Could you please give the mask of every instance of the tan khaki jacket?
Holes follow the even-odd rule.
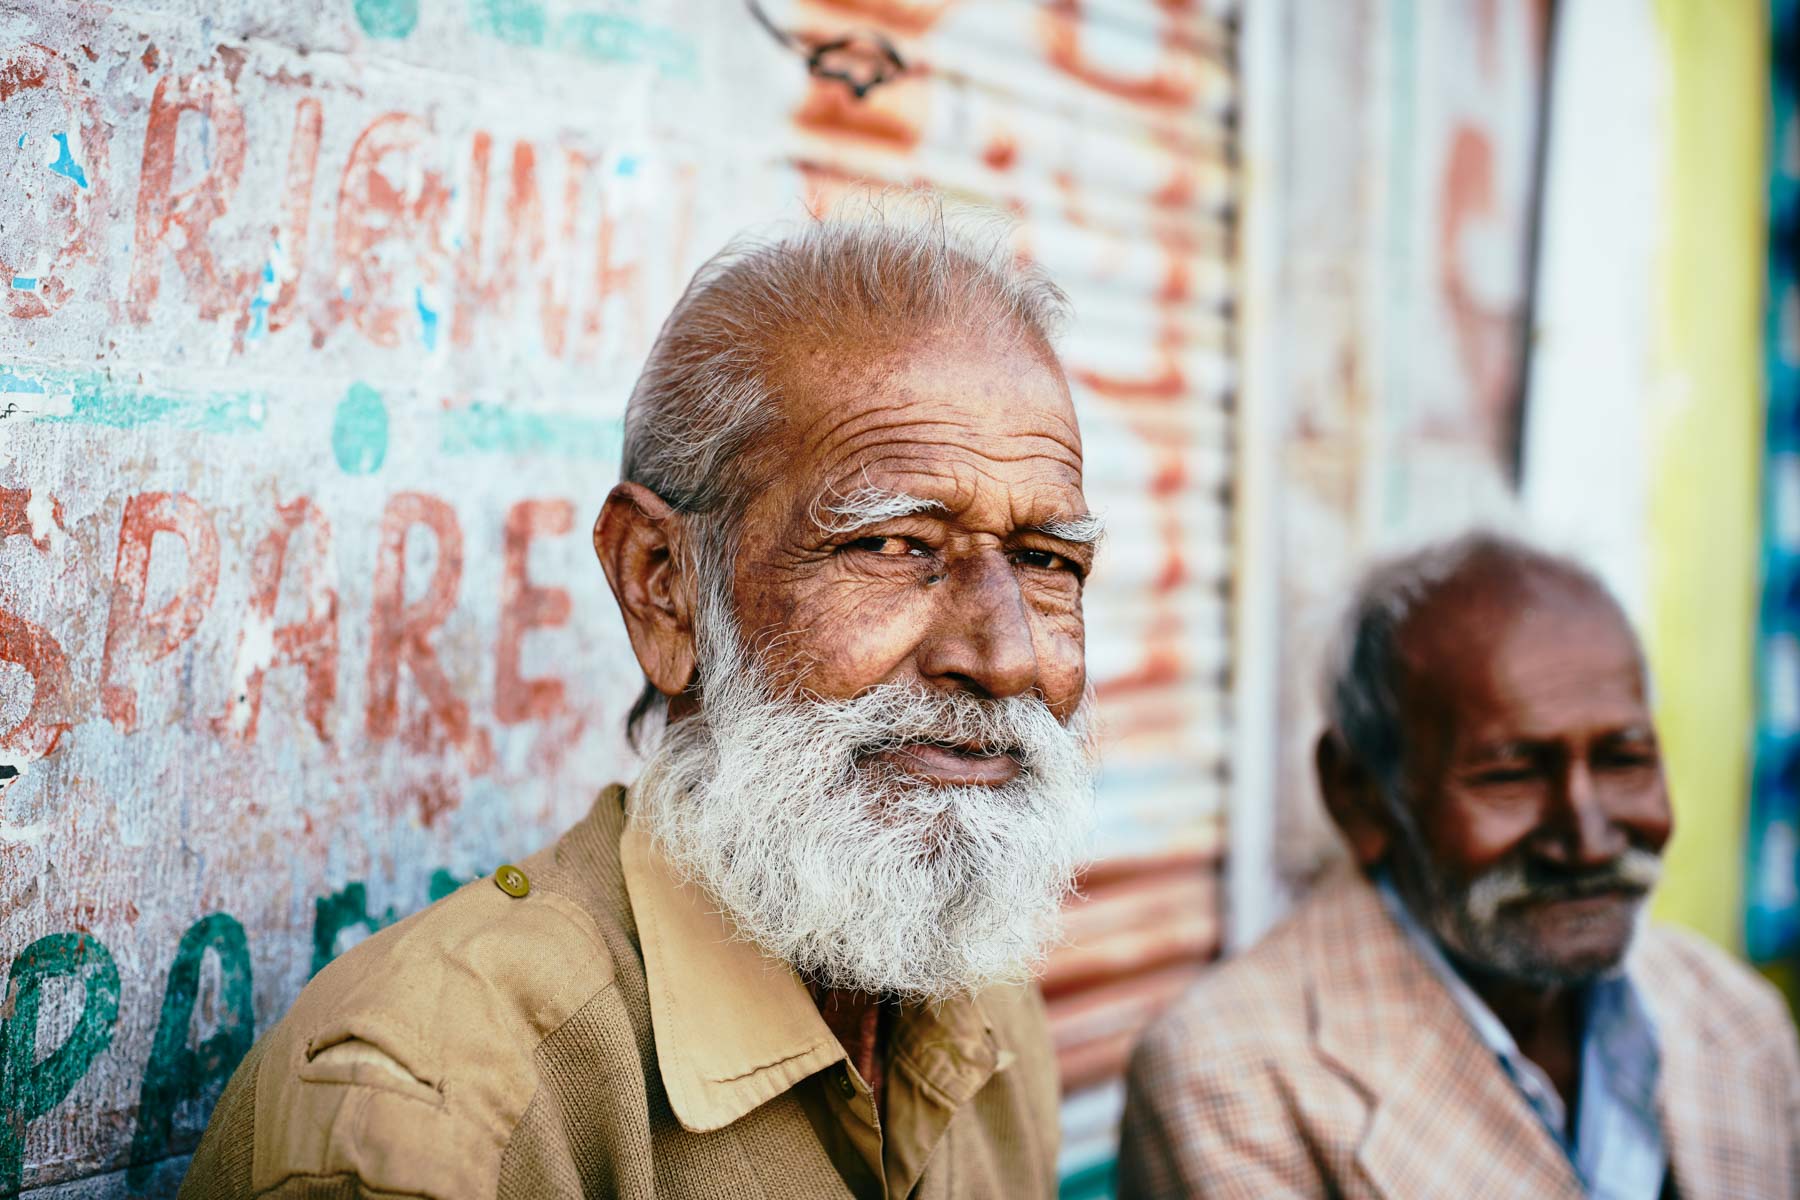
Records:
[[[529,1200],[586,1197],[1043,1197],[1055,1194],[1058,1104],[1055,1066],[1041,1003],[1034,990],[996,990],[968,1000],[903,1012],[894,1028],[882,1115],[798,977],[740,940],[701,893],[678,881],[624,815],[624,790],[613,787],[561,841],[520,864],[530,889],[517,899],[484,878],[360,944],[324,969],[245,1059],[225,1091],[180,1192],[182,1200],[379,1196]]]
[[[1245,955],[1211,974],[1152,1026],[1133,1057],[1124,1125],[1120,1196],[1257,1200],[1329,1196],[1352,1200],[1454,1197],[1458,1200],[1581,1200],[1582,1188],[1569,1162],[1365,879],[1351,873],[1315,893],[1288,922]],[[1800,1051],[1785,1006],[1773,988],[1697,936],[1652,927],[1640,939],[1626,965],[1657,1024],[1660,1047],[1659,1104],[1676,1194],[1683,1200],[1795,1200],[1800,1197]]]

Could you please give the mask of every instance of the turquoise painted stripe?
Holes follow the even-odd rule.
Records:
[[[264,423],[267,402],[259,392],[170,393],[132,387],[122,387],[97,377],[58,380],[48,376],[37,379],[40,390],[50,394],[67,389],[73,393],[70,413],[41,416],[33,424],[75,424],[125,429],[161,426],[206,433],[233,434],[259,431]]]
[[[674,28],[644,21],[629,15],[584,8],[552,13],[544,0],[470,0],[470,24],[477,33],[519,46],[541,48],[601,63],[649,62],[665,77],[692,80],[698,78],[698,50],[693,37]]]
[[[445,413],[441,423],[440,451],[449,455],[498,454],[519,456],[542,455],[566,458],[617,461],[622,448],[623,424],[621,419],[600,419],[565,413],[523,411],[498,404],[477,403]]]

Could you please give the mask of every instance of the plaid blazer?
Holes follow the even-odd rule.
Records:
[[[1272,1198],[1295,1197],[1580,1200],[1582,1188],[1566,1157],[1360,875],[1348,874],[1323,886],[1253,950],[1210,973],[1151,1027],[1133,1054],[1123,1126],[1119,1186],[1121,1200],[1142,1197]],[[1800,1196],[1800,1050],[1784,1002],[1762,979],[1694,935],[1653,927],[1638,939],[1626,966],[1656,1021],[1662,1053],[1659,1102],[1676,1194],[1684,1200],[1797,1200]]]

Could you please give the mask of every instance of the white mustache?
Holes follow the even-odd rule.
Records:
[[[1518,860],[1506,862],[1479,876],[1467,889],[1467,912],[1480,924],[1493,922],[1500,910],[1510,905],[1537,900],[1570,899],[1618,891],[1649,892],[1660,881],[1662,865],[1659,855],[1633,846],[1607,865],[1547,881],[1541,870],[1534,871]]]

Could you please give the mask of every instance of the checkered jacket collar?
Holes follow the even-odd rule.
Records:
[[[1391,1200],[1433,1194],[1450,1157],[1464,1180],[1488,1178],[1503,1159],[1512,1194],[1578,1200],[1582,1188],[1564,1155],[1385,908],[1371,882],[1351,870],[1323,887],[1328,893],[1302,910],[1312,1031],[1320,1055],[1357,1088],[1370,1108],[1356,1158],[1373,1186]],[[1800,1195],[1800,1182],[1784,1173],[1782,1157],[1768,1150],[1771,1139],[1791,1136],[1800,1104],[1781,1063],[1770,1063],[1767,1045],[1745,1036],[1746,1013],[1717,994],[1717,981],[1671,939],[1645,931],[1627,962],[1627,970],[1660,1031],[1659,1107],[1677,1193],[1686,1200]],[[1452,1107],[1473,1118],[1455,1123],[1473,1136],[1445,1137],[1444,1113]]]
[[[1519,1172],[1516,1194],[1579,1200],[1583,1190],[1562,1149],[1556,1145],[1489,1050],[1481,1044],[1451,996],[1382,905],[1372,884],[1353,872],[1330,885],[1335,894],[1326,902],[1306,907],[1311,1020],[1319,1053],[1363,1093],[1369,1108],[1368,1123],[1356,1159],[1369,1180],[1383,1195],[1396,1198],[1426,1195],[1444,1172],[1443,1156],[1471,1155],[1488,1161],[1471,1161],[1471,1179],[1491,1169],[1493,1157],[1484,1146],[1449,1144],[1441,1135],[1445,1107],[1454,1106],[1497,1143],[1529,1152],[1507,1156]]]

